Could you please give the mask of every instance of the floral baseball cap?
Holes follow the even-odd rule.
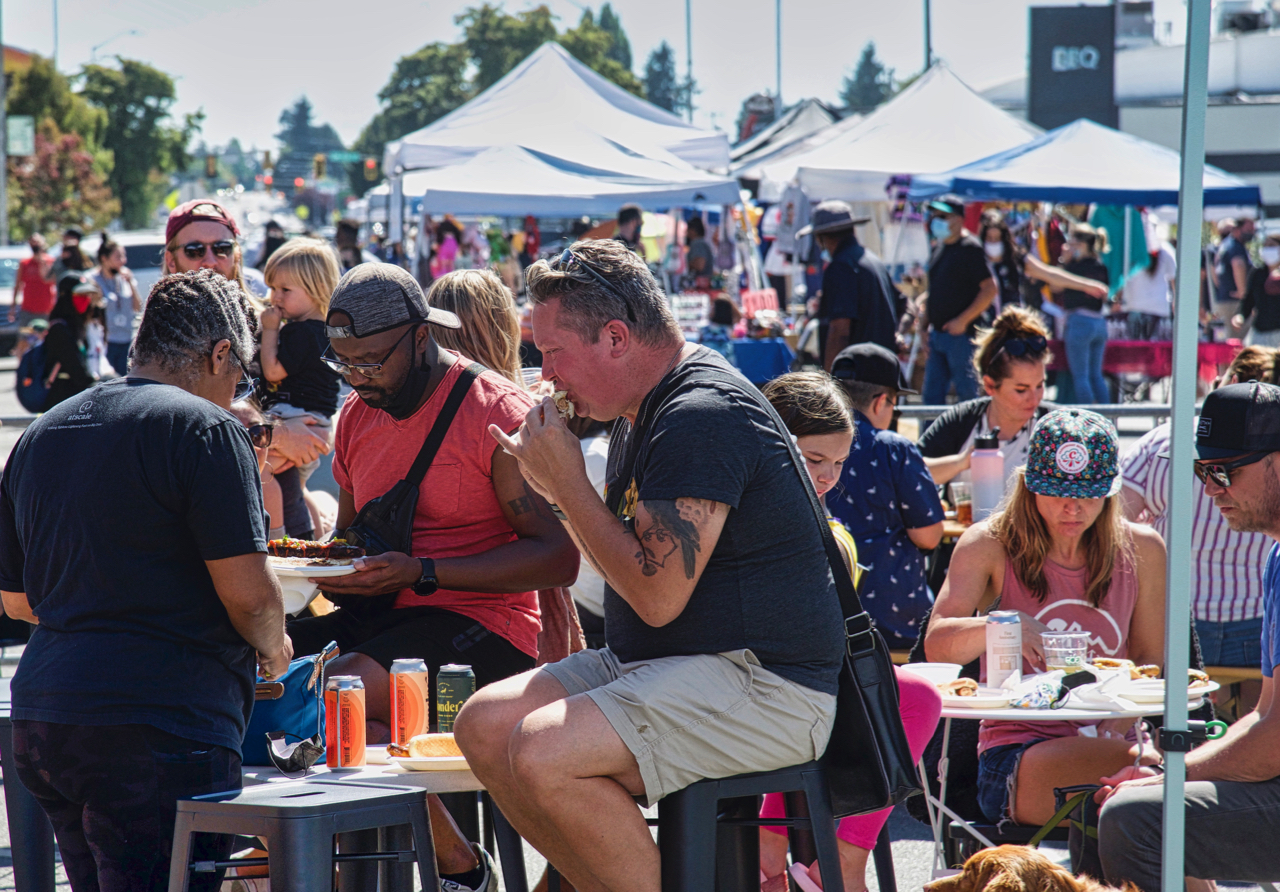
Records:
[[[1044,416],[1033,429],[1025,475],[1026,486],[1032,493],[1053,497],[1076,498],[1102,498],[1116,494],[1120,488],[1118,436],[1113,424],[1102,416],[1087,410],[1071,408],[1057,410]]]

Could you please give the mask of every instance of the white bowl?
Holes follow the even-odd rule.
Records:
[[[304,611],[316,596],[318,585],[300,577],[281,577],[279,580],[282,590],[284,609],[285,613],[290,616],[296,616]]]
[[[911,672],[927,679],[935,685],[943,685],[957,679],[963,667],[959,664],[949,663],[918,662],[899,665],[898,669]]]

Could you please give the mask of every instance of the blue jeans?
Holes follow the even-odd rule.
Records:
[[[1107,327],[1105,319],[1075,312],[1068,315],[1065,327],[1064,342],[1068,363],[1074,386],[1076,403],[1085,405],[1110,403],[1109,389],[1102,373],[1103,356],[1107,339]]]
[[[1261,663],[1261,646],[1262,618],[1230,622],[1211,622],[1195,619],[1196,632],[1199,638],[1204,665],[1231,666],[1257,668]]]
[[[944,405],[950,385],[954,382],[958,403],[978,397],[977,377],[972,364],[974,347],[968,336],[956,336],[938,329],[930,329],[929,342],[930,351],[926,367],[923,394],[924,403],[928,405]]]
[[[1036,740],[1031,742],[1010,744],[993,747],[983,752],[979,758],[977,784],[977,797],[979,808],[990,823],[998,823],[1008,818],[1018,769],[1023,755],[1027,749],[1042,741]]]

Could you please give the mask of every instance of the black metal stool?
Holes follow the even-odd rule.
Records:
[[[259,865],[263,860],[191,862],[192,836],[196,833],[235,834],[264,838],[269,853],[268,864],[273,892],[328,892],[332,889],[334,863],[349,861],[386,862],[386,887],[412,888],[412,878],[397,864],[417,862],[422,888],[432,890],[439,887],[433,843],[423,791],[368,784],[309,781],[297,783],[271,783],[225,793],[206,795],[178,802],[168,892],[187,892],[192,871],[210,872],[227,867]],[[383,830],[389,838],[398,836],[393,829],[408,824],[412,829],[413,850],[334,856],[334,836],[340,833],[373,829]]]
[[[823,768],[818,761],[778,770],[700,781],[659,801],[657,822],[664,892],[706,892],[713,889],[728,892],[759,887],[759,826],[788,826],[793,860],[818,861],[826,892],[844,892],[831,802]],[[786,794],[787,818],[759,818],[759,795],[778,792]]]

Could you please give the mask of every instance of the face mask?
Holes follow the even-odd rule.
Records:
[[[1260,249],[1260,255],[1263,262],[1268,266],[1274,266],[1280,263],[1280,246],[1265,246]]]
[[[832,259],[831,252],[827,249],[821,249],[820,256],[824,263],[830,263]]]
[[[408,419],[417,409],[431,378],[432,366],[426,361],[426,357],[415,353],[411,360],[410,370],[398,391],[387,398],[385,404],[379,407],[398,420]]]
[[[943,240],[950,236],[950,226],[946,219],[941,217],[933,217],[930,222],[930,233],[933,238],[937,240]]]
[[[999,261],[1003,256],[1004,250],[1004,246],[1002,242],[984,242],[984,250],[988,258],[994,261]]]

